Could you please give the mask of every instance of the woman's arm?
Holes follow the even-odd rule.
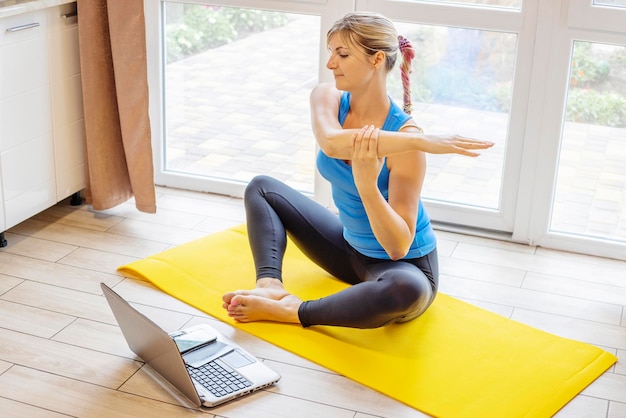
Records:
[[[325,154],[332,158],[348,160],[351,156],[353,136],[359,129],[343,129],[338,121],[338,115],[340,99],[342,93],[329,83],[321,83],[312,90],[310,97],[311,117],[313,133],[320,147]],[[470,156],[478,156],[479,154],[472,150],[479,150],[491,147],[493,143],[485,141],[480,141],[456,135],[426,135],[416,130],[397,132],[381,131],[378,140],[378,157],[384,157],[411,151],[422,151],[435,154],[455,153]]]
[[[374,234],[376,238],[392,260],[400,259],[408,253],[414,237],[419,207],[419,201],[426,168],[425,154],[419,151],[407,152],[388,157],[386,163],[390,172],[388,202],[383,196],[377,186],[377,181],[384,159],[376,157],[376,152],[378,135],[383,132],[371,127],[360,130],[355,136],[353,151],[351,156],[354,179]],[[405,128],[405,131],[418,132],[416,127]]]

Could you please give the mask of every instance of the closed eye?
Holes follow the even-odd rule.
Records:
[[[333,50],[335,51],[331,51],[331,53],[333,52],[337,54],[338,56],[342,58],[346,58],[349,57],[349,51],[348,51],[343,47],[338,47]]]

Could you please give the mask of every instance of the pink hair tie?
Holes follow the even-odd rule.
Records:
[[[401,35],[398,36],[399,48],[402,52],[403,51],[408,47],[410,48],[412,47],[409,40],[404,37]]]

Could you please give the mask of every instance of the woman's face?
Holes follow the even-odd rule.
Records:
[[[328,45],[330,56],[327,62],[327,68],[332,71],[335,81],[337,89],[345,91],[351,91],[369,82],[374,72],[373,58],[369,56],[358,47],[345,41],[339,34],[335,34],[330,39]]]

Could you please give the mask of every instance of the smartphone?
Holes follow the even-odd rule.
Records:
[[[194,350],[212,343],[216,341],[217,337],[216,335],[204,329],[197,329],[172,336],[181,354],[187,353]]]

